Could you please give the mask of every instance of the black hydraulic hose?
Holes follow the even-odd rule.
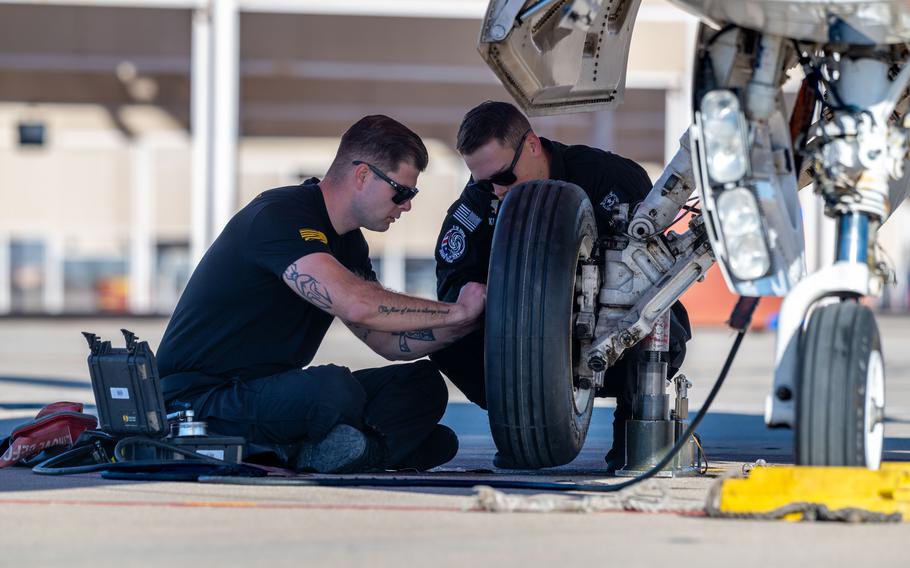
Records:
[[[407,487],[468,488],[483,485],[499,489],[520,489],[555,492],[583,491],[587,492],[608,493],[620,491],[654,477],[671,461],[686,444],[705,416],[724,382],[748,328],[759,298],[740,297],[731,315],[730,326],[737,330],[737,334],[718,377],[701,408],[675,444],[655,466],[638,476],[618,484],[566,483],[466,478],[324,478],[312,479],[290,478],[285,479],[267,478],[247,478],[236,481],[245,485],[280,485],[346,487]],[[221,483],[232,483],[230,478],[217,477],[209,480]],[[204,476],[199,481],[207,481]]]
[[[59,467],[57,464],[65,463],[88,455],[95,451],[95,446],[91,444],[76,447],[56,456],[50,458],[33,467],[32,471],[37,474],[46,475],[65,475],[118,469],[122,467],[135,468],[140,466],[159,467],[167,467],[175,462],[171,460],[152,459],[148,460],[128,460],[124,453],[125,447],[136,446],[147,446],[159,448],[178,453],[192,460],[194,465],[201,463],[214,466],[230,466],[234,464],[215,458],[162,441],[137,436],[120,439],[114,449],[114,456],[116,460],[109,463],[96,463],[83,465]]]
[[[91,453],[92,446],[80,446],[50,458],[33,467],[31,472],[43,475],[64,475],[95,472],[120,469],[126,467],[134,469],[141,466],[156,467],[166,466],[174,463],[173,461],[153,460],[146,460],[122,461],[106,463],[98,463],[75,466],[57,467],[57,464],[66,462],[85,455]]]
[[[237,478],[236,482],[244,484],[345,487],[406,487],[467,488],[484,485],[500,489],[519,489],[558,492],[583,491],[600,493],[617,492],[647,480],[658,474],[678,453],[688,442],[689,438],[702,421],[724,382],[748,327],[748,322],[738,332],[719,375],[701,408],[675,444],[657,464],[639,476],[617,484],[565,483],[473,478],[397,478],[391,477],[355,478],[320,478],[316,479],[296,478]],[[83,448],[77,448],[46,461],[33,468],[34,473],[49,475],[60,475],[117,469],[117,463],[108,463],[56,468],[54,464],[73,458],[78,453],[87,453]],[[148,462],[134,461],[121,463],[137,465],[144,463],[151,465],[162,465],[166,462],[148,460]],[[119,456],[123,441],[129,444],[135,441],[128,438],[119,442],[114,454]],[[217,477],[219,483],[230,483],[234,478]],[[206,476],[202,476],[201,480],[206,481]],[[224,463],[210,458],[214,462]]]
[[[95,449],[94,445],[89,444],[84,446],[78,446],[48,459],[34,466],[32,470],[35,474],[50,475],[64,475],[99,471],[110,467],[113,463],[97,463],[85,465],[64,467],[57,467],[56,464],[62,463],[91,454]]]
[[[131,436],[123,439],[117,442],[114,451],[115,459],[126,462],[128,459],[124,452],[126,447],[135,446],[149,446],[175,452],[186,457],[194,460],[198,460],[206,464],[219,466],[229,464],[224,460],[215,458],[162,441],[138,436]],[[167,463],[167,459],[162,463]]]
[[[201,475],[198,480],[222,483],[241,483],[247,485],[276,485],[350,487],[406,487],[467,488],[484,485],[500,489],[517,489],[556,492],[566,492],[579,491],[601,493],[610,493],[620,491],[654,477],[670,462],[687,443],[705,416],[724,382],[746,333],[760,298],[740,297],[731,315],[729,324],[738,332],[721,370],[704,403],[689,425],[666,455],[652,468],[638,476],[618,484],[566,483],[467,478],[397,478],[393,477],[369,478],[320,478],[316,479],[296,478],[239,478]],[[142,465],[159,466],[169,463],[158,460],[145,460],[66,467],[53,467],[56,464],[90,452],[93,448],[89,446],[79,447],[49,459],[33,468],[34,473],[49,475],[60,475],[119,469],[119,467],[133,467]],[[225,465],[223,461],[162,442],[136,437],[122,439],[117,443],[114,453],[116,457],[122,457],[123,448],[129,445],[149,445],[175,451],[188,457],[196,458],[209,465]]]
[[[604,493],[620,491],[649,479],[658,474],[688,442],[689,438],[701,422],[723,383],[746,331],[739,331],[722,370],[704,404],[677,442],[659,462],[649,470],[638,476],[618,484],[564,483],[492,479],[434,478],[391,478],[385,477],[363,478],[324,478],[312,479],[290,478],[285,479],[267,478],[244,478],[237,482],[245,484],[345,487],[367,486],[382,487],[431,487],[444,488],[461,487],[470,488],[479,485],[484,485],[500,489],[521,489],[556,492],[582,491]],[[229,479],[219,477],[218,482],[230,483]]]

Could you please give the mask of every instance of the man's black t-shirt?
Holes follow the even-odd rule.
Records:
[[[441,228],[436,247],[437,294],[441,301],[455,301],[462,286],[471,281],[486,283],[496,212],[499,201],[494,194],[468,186],[450,208]],[[599,235],[614,233],[609,224],[614,207],[620,204],[634,204],[644,199],[651,189],[651,183],[644,169],[633,161],[612,153],[582,145],[569,146],[542,138],[542,145],[550,159],[550,179],[574,183],[586,192],[593,206]]]
[[[332,227],[317,180],[312,179],[299,186],[277,188],[261,194],[234,216],[197,266],[171,318],[158,351],[158,364],[161,377],[187,372],[217,377],[248,379],[270,375],[305,366],[312,360],[333,318],[297,295],[286,283],[283,275],[288,266],[305,255],[320,252],[331,254],[344,266],[368,280],[376,280],[368,255],[368,245],[359,229],[338,236]],[[179,385],[181,391],[192,385]],[[177,385],[168,385],[169,392]]]

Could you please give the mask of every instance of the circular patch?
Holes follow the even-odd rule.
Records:
[[[611,191],[605,196],[600,205],[605,209],[608,210],[612,209],[619,201],[619,197],[617,196],[615,192]]]
[[[457,225],[453,225],[444,235],[439,248],[439,254],[444,261],[451,263],[458,259],[466,251],[466,237],[464,232],[461,227]]]

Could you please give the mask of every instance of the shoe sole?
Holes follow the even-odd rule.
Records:
[[[368,442],[364,434],[352,426],[342,424],[334,427],[324,439],[317,443],[309,443],[303,444],[296,463],[296,470],[311,470],[321,473],[343,473],[356,468],[366,455]]]

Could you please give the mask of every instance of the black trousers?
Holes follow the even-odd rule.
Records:
[[[439,368],[465,395],[470,400],[486,410],[484,354],[484,332],[481,328],[446,348],[429,355]],[[631,419],[638,374],[638,363],[643,360],[644,352],[640,344],[625,351],[618,361],[605,372],[605,385],[595,393],[599,397],[616,397],[617,405],[614,415],[614,437],[618,428],[624,432],[625,421]],[[682,365],[686,351],[685,342],[692,338],[687,313],[682,304],[676,303],[671,310],[670,349],[668,361],[669,373],[675,374]],[[624,433],[617,433],[624,438]]]
[[[380,439],[385,451],[384,465],[390,467],[403,463],[433,431],[445,411],[448,395],[444,381],[433,362],[424,361],[356,371],[336,365],[317,366],[254,379],[216,379],[219,385],[201,392],[180,395],[167,401],[169,409],[188,404],[194,411],[196,418],[207,422],[210,432],[230,436],[242,436],[249,442],[265,446],[286,445],[322,440],[335,425],[343,423],[354,426]],[[194,378],[173,375],[164,379],[165,384],[180,379],[185,382]]]

